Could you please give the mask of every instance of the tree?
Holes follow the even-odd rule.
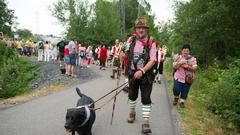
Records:
[[[33,39],[31,40],[35,39],[35,38],[31,31],[27,29],[18,29],[16,32],[16,33],[19,37],[21,39],[26,39],[24,40]]]
[[[154,23],[154,17],[151,13],[151,9],[150,4],[144,1],[144,3],[140,3],[136,0],[126,0],[125,6],[126,8],[126,29],[127,33],[121,37],[120,22],[120,16],[119,1],[115,0],[111,1],[103,0],[96,0],[95,4],[89,5],[86,0],[85,1],[81,0],[59,0],[56,4],[55,2],[52,9],[52,13],[66,29],[67,38],[75,37],[82,42],[89,44],[99,44],[112,45],[116,39],[121,39],[122,41],[126,40],[128,34],[130,34],[133,30],[135,21],[138,16],[138,5],[141,9],[141,15],[145,15],[149,22],[150,30],[151,35],[153,35],[157,37],[158,33],[158,29]]]
[[[91,19],[91,13],[92,9],[89,5],[88,1],[84,0],[59,0],[58,2],[53,4],[53,8],[51,9],[53,16],[57,18],[62,25],[64,26],[67,31],[67,38],[71,38],[75,37],[76,38],[82,42],[87,42],[87,40],[86,36],[89,30],[89,23]]]
[[[228,0],[229,1],[221,0],[222,1],[216,0],[193,0],[189,2],[177,2],[175,6],[175,13],[176,19],[172,22],[170,31],[171,35],[169,39],[169,43],[175,48],[179,48],[183,43],[190,43],[192,46],[192,53],[198,58],[200,65],[207,66],[212,63],[214,59],[218,59],[222,61],[227,61],[229,64],[228,57],[239,57],[240,55],[238,52],[240,51],[239,45],[240,43],[240,24],[238,23],[240,20],[240,14],[238,11],[238,6],[236,6],[240,4],[240,1]]]
[[[13,33],[11,27],[14,22],[14,20],[16,17],[14,15],[14,10],[9,9],[8,10],[7,5],[5,0],[0,0],[0,17],[1,15],[0,20],[0,31],[2,32],[6,35],[10,37],[13,37]]]
[[[113,43],[115,40],[116,39],[120,37],[120,19],[119,21],[120,15],[118,5],[118,4],[116,1],[110,2],[102,0],[97,0],[95,4],[95,9],[94,7],[95,15],[95,20],[96,26],[95,24],[96,37],[100,42],[108,45]]]

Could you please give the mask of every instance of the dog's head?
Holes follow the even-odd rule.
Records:
[[[80,108],[72,108],[67,110],[66,118],[65,129],[70,132],[73,131],[75,131],[79,129],[85,120],[86,118],[86,114],[85,114],[86,112],[84,107]]]

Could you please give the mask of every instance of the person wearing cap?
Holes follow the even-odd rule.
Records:
[[[136,113],[135,109],[137,102],[138,95],[139,89],[140,88],[141,95],[142,109],[142,115],[143,119],[142,126],[142,133],[147,134],[152,132],[150,128],[150,124],[149,119],[150,121],[151,103],[152,105],[151,98],[151,94],[153,85],[153,81],[155,77],[156,76],[152,75],[154,65],[157,60],[156,57],[156,50],[157,52],[156,44],[153,38],[148,35],[148,32],[149,26],[148,26],[146,18],[140,17],[136,19],[135,24],[135,32],[133,32],[133,36],[132,36],[128,39],[125,51],[126,54],[128,59],[128,69],[129,87],[129,91],[128,95],[129,99],[128,103],[130,111],[129,116],[127,120],[128,123],[134,123],[136,117]]]

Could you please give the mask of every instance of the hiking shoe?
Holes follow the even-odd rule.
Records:
[[[181,108],[185,108],[184,102],[180,102],[179,105]]]
[[[158,83],[161,84],[161,80],[158,80]]]
[[[176,106],[178,102],[179,98],[175,97],[173,103],[174,106]]]
[[[142,133],[145,134],[152,133],[151,128],[150,130],[150,125],[145,123],[146,124],[142,124]]]
[[[114,79],[116,78],[112,75],[111,74],[110,78]]]
[[[127,121],[129,123],[133,123],[134,122],[136,117],[136,113],[134,112],[135,113],[131,113],[130,112],[129,117]]]

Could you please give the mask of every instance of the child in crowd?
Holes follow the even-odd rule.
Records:
[[[66,45],[64,51],[64,61],[66,64],[66,68],[65,66],[66,70],[66,75],[70,75],[69,76],[71,75],[70,70],[70,63],[69,54],[69,50],[68,45]]]
[[[79,47],[79,63],[81,68],[85,68],[86,66],[86,49],[83,44],[80,44]]]

